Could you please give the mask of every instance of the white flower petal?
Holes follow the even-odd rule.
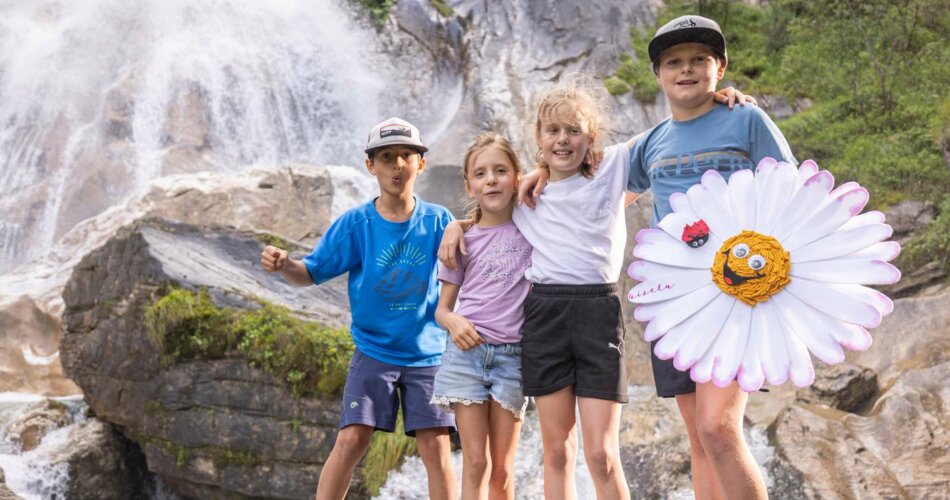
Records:
[[[724,293],[717,296],[715,300],[706,306],[702,311],[711,310],[708,315],[713,319],[696,324],[697,329],[696,336],[689,342],[683,344],[674,356],[674,366],[681,371],[686,371],[703,356],[720,332],[723,324],[738,300]]]
[[[836,199],[819,211],[797,231],[781,241],[782,245],[786,251],[792,252],[805,245],[830,234],[844,224],[849,219],[861,211],[868,201],[868,191],[860,187],[860,189],[850,192]]]
[[[796,387],[806,387],[810,385],[814,382],[815,376],[814,368],[806,346],[796,335],[785,334],[785,338],[788,349],[789,361],[789,378]]]
[[[732,383],[736,378],[749,337],[751,325],[751,314],[752,308],[741,302],[735,305],[732,314],[723,327],[714,349],[716,353],[712,381],[717,387],[725,387]]]
[[[791,263],[826,260],[849,254],[884,240],[891,236],[893,232],[891,226],[884,224],[871,224],[843,231],[839,229],[825,237],[803,246],[791,252]]]
[[[685,193],[673,193],[669,199],[670,205],[674,212],[675,212],[690,220],[698,220],[699,218],[693,211],[690,205],[688,197]]]
[[[818,310],[823,312],[834,318],[867,327],[876,327],[881,323],[882,313],[857,292],[846,287],[857,287],[861,285],[831,285],[800,278],[791,281],[784,289],[802,301]]]
[[[778,293],[770,299],[775,302],[775,307],[787,328],[787,333],[797,336],[814,355],[826,363],[835,364],[844,361],[845,355],[841,346],[836,340],[831,332],[834,326],[831,319],[802,302],[789,293]]]
[[[762,313],[762,309],[756,307],[751,309],[750,326],[750,334],[742,358],[737,375],[737,380],[741,389],[747,392],[751,392],[758,391],[762,386],[765,380],[765,376],[760,359],[759,359],[757,343],[760,336],[754,333],[754,328],[759,322],[756,317]]]
[[[757,196],[757,211],[755,227],[755,231],[764,234],[771,234],[779,216],[791,198],[794,187],[794,180],[797,173],[795,167],[782,161],[775,168],[768,177],[767,181],[758,187]]]
[[[857,298],[874,307],[883,316],[889,314],[893,311],[894,307],[893,301],[886,295],[876,290],[865,286],[853,284],[843,284],[839,285],[828,285],[834,287]]]
[[[689,293],[712,283],[712,273],[707,269],[703,269],[660,275],[644,281],[632,288],[628,294],[628,301],[641,304],[669,300]]]
[[[670,266],[700,269],[711,267],[714,253],[716,249],[708,245],[698,248],[692,248],[682,242],[678,242],[661,230],[655,229],[645,229],[638,231],[636,237],[636,245],[633,251],[633,255],[642,259]]]
[[[639,321],[645,321],[641,318],[649,317],[649,322],[644,331],[644,338],[649,341],[655,340],[683,321],[690,316],[694,314],[718,296],[724,294],[713,282],[708,282],[705,286],[688,294],[660,303],[642,305],[634,311],[635,318]]]
[[[840,257],[840,259],[853,259],[876,260],[888,262],[896,258],[899,253],[901,248],[898,242],[891,241],[887,241],[871,245],[861,250]]]
[[[682,242],[683,233],[688,225],[692,225],[700,220],[697,218],[691,219],[684,215],[674,211],[666,216],[658,223],[657,227],[665,232],[676,240]],[[722,242],[711,235],[705,246],[707,246],[714,251],[717,248],[721,247]]]
[[[634,260],[628,268],[628,275],[632,278],[638,281],[645,281],[659,276],[664,274],[685,272],[683,271],[692,270],[691,268],[674,267],[644,260]]]
[[[753,175],[753,171],[748,169],[735,172],[730,176],[728,184],[729,199],[736,225],[739,230],[751,230],[754,228],[756,216],[756,202],[755,181]]]
[[[827,318],[834,323],[834,327],[831,332],[837,342],[849,349],[856,351],[865,351],[872,345],[872,338],[866,329],[860,326],[839,321],[829,317]]]
[[[856,259],[833,259],[820,261],[796,263],[792,264],[791,273],[792,278],[803,278],[827,283],[850,284],[889,284],[896,283],[901,277],[900,271],[894,266],[883,261]]]
[[[770,385],[780,385],[788,381],[789,361],[785,337],[786,333],[770,301],[757,304],[750,334],[756,337],[755,344],[765,377]]]
[[[687,319],[673,328],[657,342],[654,351],[658,358],[666,360],[673,358],[682,345],[699,337],[711,337],[710,342],[718,333],[722,325],[725,321],[730,311],[729,306],[734,299],[725,294],[721,294],[720,296]]]
[[[694,213],[706,222],[712,235],[723,241],[739,232],[731,217],[728,207],[723,206],[722,201],[727,200],[724,193],[716,193],[700,184],[695,184],[686,192]]]
[[[819,172],[819,168],[813,160],[809,159],[804,161],[799,165],[796,180],[796,185],[795,192],[802,188],[807,180]]]
[[[783,240],[816,212],[833,187],[834,180],[830,172],[822,171],[806,181],[785,207],[770,234],[777,239]]]
[[[864,226],[874,224],[883,224],[885,221],[885,217],[883,213],[879,211],[870,211],[855,216],[852,218],[838,229],[840,231],[845,231]]]

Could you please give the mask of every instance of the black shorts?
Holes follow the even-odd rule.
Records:
[[[551,394],[571,385],[576,396],[608,400],[627,403],[627,385],[624,342],[624,329],[619,295],[615,284],[582,285],[534,285],[524,303],[525,319],[522,331],[522,373],[525,396],[541,396]]]
[[[663,398],[669,398],[684,394],[694,393],[696,390],[696,383],[691,379],[689,371],[680,371],[674,365],[673,359],[663,360],[657,357],[654,351],[656,344],[659,340],[654,340],[651,344],[650,352],[653,372],[656,388],[657,396]]]

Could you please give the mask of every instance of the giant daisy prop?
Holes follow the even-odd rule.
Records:
[[[834,188],[833,176],[808,159],[798,167],[766,157],[754,169],[734,172],[727,183],[717,171],[706,171],[698,185],[669,197],[673,212],[662,219],[657,228],[638,231],[633,256],[640,258],[629,266],[628,275],[641,282],[629,291],[628,299],[636,304],[635,319],[648,323],[643,334],[648,342],[659,339],[653,352],[661,359],[672,359],[677,370],[688,371],[694,381],[724,387],[736,379],[744,391],[756,391],[765,383],[778,386],[788,380],[801,388],[814,382],[814,370],[809,352],[829,365],[844,361],[844,348],[861,351],[872,345],[867,328],[877,327],[894,306],[887,296],[863,285],[895,283],[900,277],[899,270],[888,263],[898,255],[901,246],[887,239],[893,232],[880,211],[859,214],[868,201],[868,191],[853,181]]]

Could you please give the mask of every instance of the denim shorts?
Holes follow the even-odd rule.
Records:
[[[344,390],[339,428],[354,424],[367,425],[386,432],[395,431],[398,409],[403,410],[405,434],[415,436],[417,429],[448,428],[449,432],[455,432],[453,415],[429,403],[433,393],[433,381],[439,366],[407,367],[389,364],[372,358],[356,350],[351,362]]]
[[[516,343],[512,344],[494,344],[484,343],[465,351],[461,350],[449,339],[442,361],[442,365],[436,376],[431,403],[449,411],[457,404],[471,405],[484,402],[491,398],[508,411],[512,412],[517,419],[523,420],[528,400],[523,394],[521,368],[521,345]]]

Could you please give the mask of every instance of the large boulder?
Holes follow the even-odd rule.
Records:
[[[337,429],[338,401],[295,397],[289,387],[271,374],[248,366],[246,361],[235,354],[223,359],[162,364],[162,351],[148,338],[143,320],[145,308],[154,302],[168,286],[205,290],[220,305],[244,309],[256,309],[261,299],[293,309],[303,318],[333,326],[343,326],[347,316],[345,284],[341,278],[318,288],[296,288],[259,267],[260,234],[223,228],[199,227],[149,219],[123,229],[101,248],[87,255],[75,270],[64,292],[66,334],[61,348],[65,371],[82,389],[93,412],[142,447],[150,470],[160,475],[168,488],[194,498],[309,498],[313,493],[319,471],[329,452]]]
[[[877,402],[867,416],[855,415],[821,405],[795,403],[786,408],[770,429],[777,453],[786,467],[797,472],[802,478],[806,498],[885,498],[930,499],[944,498],[950,486],[950,456],[945,452],[950,446],[950,416],[946,381],[950,375],[950,363],[944,363],[932,368],[910,370],[900,376],[895,383]]]
[[[76,226],[60,240],[49,255],[0,277],[0,339],[6,347],[0,354],[0,391],[22,391],[57,396],[79,393],[79,388],[63,376],[59,350],[62,334],[63,288],[73,269],[84,255],[101,246],[123,228],[142,218],[161,217],[190,223],[228,226],[243,230],[261,230],[279,234],[308,246],[316,242],[335,217],[358,202],[369,198],[377,189],[371,177],[349,167],[323,167],[308,165],[289,165],[278,169],[254,168],[237,175],[206,173],[170,176],[154,181],[138,195],[103,213]]]

